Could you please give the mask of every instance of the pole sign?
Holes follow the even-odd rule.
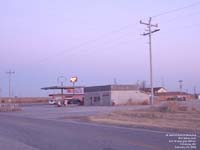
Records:
[[[75,76],[70,78],[70,82],[74,83],[78,81],[78,77]]]

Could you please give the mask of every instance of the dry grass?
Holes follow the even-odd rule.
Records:
[[[168,103],[158,107],[151,107],[150,109],[142,110],[124,110],[116,111],[106,115],[101,115],[89,117],[89,120],[100,123],[104,123],[122,125],[131,126],[152,127],[165,128],[176,129],[191,130],[200,131],[200,111],[194,108],[190,109],[188,107],[179,105],[180,104],[172,103]]]
[[[129,105],[127,106],[136,105],[148,105],[149,104],[148,100],[141,101],[133,100],[135,101],[130,100],[126,103],[120,104],[117,105]]]
[[[15,104],[1,104],[0,102],[0,112],[8,112],[17,111],[21,111],[21,107],[20,109],[19,105]]]
[[[42,97],[19,97],[15,98],[2,98],[0,99],[0,103],[47,103],[49,99],[50,98]]]
[[[168,102],[166,103],[165,103],[159,106],[153,106],[149,109],[152,111],[165,112],[177,112],[188,111],[189,109],[189,107],[179,104],[181,103],[173,102]]]

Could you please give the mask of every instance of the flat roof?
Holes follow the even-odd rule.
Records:
[[[96,86],[84,87],[84,92],[90,92],[105,91],[118,91],[127,90],[125,91],[130,90],[138,90],[138,86],[136,85],[103,85],[101,86]]]
[[[76,96],[83,96],[85,94],[83,93],[75,93],[73,94],[49,94],[49,96],[71,96],[69,97]]]

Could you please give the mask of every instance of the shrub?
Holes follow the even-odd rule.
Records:
[[[14,104],[0,104],[0,112],[6,112],[15,111],[19,111],[22,109],[18,106],[20,105]]]
[[[186,106],[184,106],[176,102],[168,102],[166,103],[165,103],[162,105],[158,107],[154,108],[155,109],[160,112],[174,112],[183,111],[187,111],[188,109],[188,107]]]
[[[147,100],[142,102],[141,101],[141,105],[148,105],[149,103]]]
[[[148,105],[149,104],[147,100],[141,101],[140,101],[129,99],[127,103],[123,104],[124,105]]]

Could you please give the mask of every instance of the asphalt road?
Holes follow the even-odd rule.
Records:
[[[174,145],[170,144],[169,142],[170,138],[166,136],[166,132],[141,129],[121,127],[104,125],[100,125],[91,123],[71,121],[67,120],[57,119],[45,119],[43,115],[43,117],[39,117],[28,116],[29,113],[26,110],[24,116],[22,111],[18,114],[10,113],[0,113],[0,150],[174,150]]]

